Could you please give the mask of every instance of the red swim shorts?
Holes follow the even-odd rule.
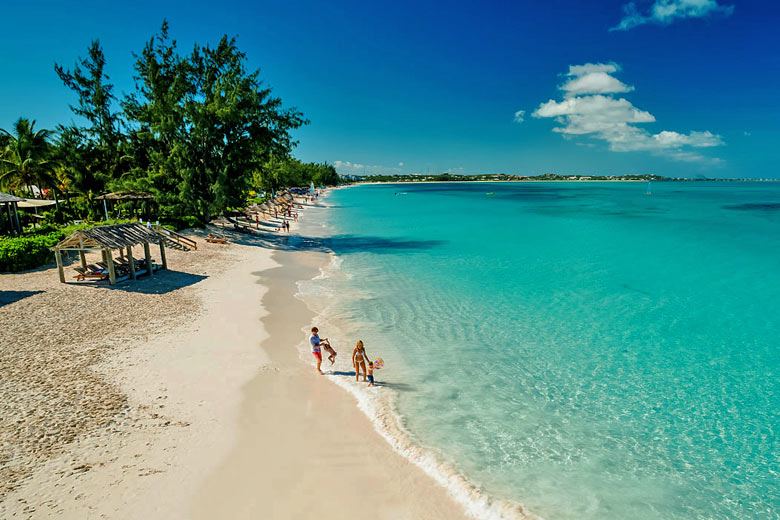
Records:
[[[313,352],[313,355],[320,361],[322,361],[322,356],[321,352]]]

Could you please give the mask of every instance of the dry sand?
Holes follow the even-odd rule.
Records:
[[[55,268],[0,277],[0,329],[5,334],[0,348],[0,518],[341,518],[347,514],[367,514],[380,518],[460,518],[464,514],[440,486],[388,446],[350,396],[299,359],[296,346],[313,314],[293,296],[297,279],[311,278],[328,258],[323,253],[276,250],[285,243],[274,236],[270,241],[237,236],[236,243],[220,246],[199,241],[198,252],[169,252],[170,272],[121,284],[115,289],[58,284]]]

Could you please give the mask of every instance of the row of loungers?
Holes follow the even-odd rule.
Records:
[[[88,265],[86,268],[82,267],[77,267],[73,269],[78,273],[75,277],[77,281],[83,281],[87,279],[96,279],[101,280],[108,279],[109,273],[107,264],[98,261],[97,263]],[[114,258],[115,270],[117,278],[130,275],[130,266],[128,261],[123,258]],[[142,274],[146,273],[146,260],[134,259],[136,274]],[[153,270],[159,267],[153,264]]]

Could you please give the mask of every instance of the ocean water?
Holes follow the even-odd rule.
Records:
[[[329,208],[322,213],[321,242],[333,252],[333,263],[316,279],[301,285],[304,297],[319,304],[320,322],[331,328],[343,363],[357,339],[364,339],[370,357],[383,357],[387,367],[375,373],[384,385],[375,390],[353,385],[354,392],[387,396],[400,427],[414,444],[466,477],[484,494],[518,503],[532,516],[548,519],[780,518],[780,183],[655,183],[647,196],[645,183],[516,183],[368,185],[332,191],[325,200]],[[350,380],[343,364],[333,380]]]

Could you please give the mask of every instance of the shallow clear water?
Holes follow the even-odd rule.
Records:
[[[334,312],[358,330],[372,357],[382,356],[389,367],[377,373],[399,391],[398,409],[405,424],[421,443],[457,464],[462,472],[492,494],[519,501],[542,518],[776,518],[780,517],[780,229],[780,183],[653,183],[650,196],[644,183],[415,184],[363,186],[334,191],[329,197],[328,226],[334,235],[327,243],[341,260],[341,276],[319,279],[320,288],[339,298]]]

